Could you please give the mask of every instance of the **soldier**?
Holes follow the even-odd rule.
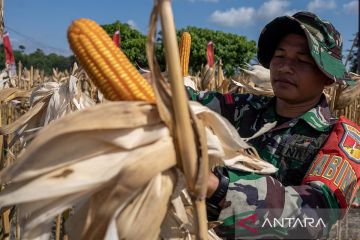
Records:
[[[208,183],[207,206],[209,220],[219,220],[223,223],[217,227],[217,233],[228,240],[245,237],[256,238],[318,238],[327,234],[334,222],[343,217],[350,205],[357,188],[357,182],[360,176],[360,127],[341,116],[340,120],[331,116],[330,110],[323,92],[324,87],[335,82],[345,84],[349,79],[341,59],[342,41],[339,33],[330,23],[309,12],[299,12],[291,16],[278,17],[265,26],[258,40],[258,59],[263,66],[270,69],[271,81],[275,97],[263,97],[250,94],[222,94],[215,92],[200,93],[188,88],[191,99],[203,103],[229,120],[238,130],[241,137],[250,137],[267,123],[277,121],[276,126],[268,132],[248,142],[256,148],[261,158],[273,164],[279,169],[274,175],[268,176],[243,172],[225,167],[217,167],[210,174]]]

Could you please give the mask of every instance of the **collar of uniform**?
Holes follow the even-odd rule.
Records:
[[[275,105],[276,99],[275,97],[270,97],[272,98],[268,98],[266,104],[264,101],[263,109],[263,113],[262,117],[264,118],[264,122],[267,123],[271,123],[276,121],[276,109]]]
[[[325,95],[322,95],[320,100],[318,104],[313,108],[299,117],[293,119],[274,128],[273,130],[290,127],[294,127],[301,118],[304,121],[310,126],[316,130],[323,132],[328,131],[331,127],[337,120],[331,116],[330,110],[326,100]],[[264,118],[264,123],[272,122],[276,121],[276,112],[275,107],[276,97],[259,97],[259,99],[250,99],[254,101],[249,101],[254,108],[259,109],[263,109],[263,113],[262,117]],[[253,103],[257,100],[261,100],[255,103]]]
[[[248,94],[246,101],[255,109],[258,110],[262,109],[266,109],[272,104],[274,97],[263,96],[259,96],[252,94]]]
[[[333,118],[331,114],[330,109],[327,102],[325,97],[323,93],[318,104],[312,109],[300,116],[300,119],[304,120],[307,123],[313,128],[318,131],[328,131],[331,127],[336,121],[336,118]]]

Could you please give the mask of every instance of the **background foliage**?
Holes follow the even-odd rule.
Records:
[[[46,75],[52,75],[52,68],[56,68],[61,71],[70,70],[75,60],[74,56],[65,57],[65,56],[54,54],[56,53],[45,54],[41,49],[37,49],[35,52],[28,54],[25,53],[26,46],[20,45],[18,50],[13,49],[13,51],[16,63],[20,61],[28,70],[32,66],[36,68],[44,71]],[[0,48],[0,69],[5,69],[5,54],[3,45],[1,43]]]
[[[230,76],[234,74],[238,67],[254,58],[256,51],[256,45],[255,41],[248,41],[246,37],[220,31],[191,27],[192,26],[177,30],[178,41],[180,41],[181,33],[185,31],[189,32],[192,38],[189,68],[191,74],[195,75],[198,71],[199,72],[202,66],[206,64],[206,51],[208,41],[214,41],[214,48],[215,60],[219,60],[221,57],[223,64],[223,68],[225,75]],[[109,35],[112,37],[116,30],[120,30],[121,40],[121,48],[128,57],[133,63],[146,68],[147,64],[145,48],[146,36],[141,33],[127,24],[123,24],[118,21],[102,26]],[[156,41],[156,56],[163,72],[166,68],[165,64],[164,49],[163,50],[161,31],[158,34]]]
[[[194,75],[199,72],[202,66],[206,64],[206,52],[207,44],[210,40],[214,42],[215,61],[222,59],[224,72],[226,76],[230,76],[234,74],[238,68],[240,66],[254,58],[256,51],[256,45],[255,41],[248,41],[246,37],[220,31],[191,27],[192,26],[177,30],[178,40],[180,40],[180,36],[183,31],[187,31],[191,34],[192,40],[189,69],[191,74]],[[135,66],[137,65],[143,68],[147,68],[147,63],[145,47],[147,36],[132,27],[128,24],[117,21],[115,23],[102,25],[106,32],[112,37],[116,30],[120,30],[121,40],[121,48]],[[19,49],[14,49],[14,53],[16,62],[21,61],[25,67],[29,68],[31,66],[44,70],[46,74],[50,74],[53,68],[57,68],[62,71],[66,69],[70,69],[75,60],[74,56],[70,56],[66,57],[52,53],[46,55],[41,49],[37,49],[35,52],[28,54],[25,53],[26,46],[19,46]],[[156,56],[162,70],[166,70],[164,52],[162,41],[161,31],[157,34],[156,45]],[[2,46],[0,46],[0,69],[4,68],[4,51]]]

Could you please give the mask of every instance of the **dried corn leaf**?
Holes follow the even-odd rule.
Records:
[[[190,106],[199,119],[201,119],[204,124],[207,128],[206,130],[210,163],[210,167],[220,164],[224,164],[228,166],[246,171],[268,174],[276,172],[277,170],[272,164],[260,159],[254,155],[249,155],[244,152],[244,150],[249,149],[256,152],[257,151],[247,144],[245,140],[241,138],[236,130],[231,123],[220,115],[212,111],[208,108],[196,102],[190,102]],[[256,136],[258,136],[265,133],[275,126],[276,122],[265,125]]]
[[[167,129],[163,124],[159,125],[160,119],[151,119],[153,106],[135,102],[127,103],[127,107],[121,108],[122,103],[109,103],[112,108],[101,106],[85,111],[85,115],[77,113],[69,115],[61,121],[57,121],[45,128],[24,153],[19,162],[9,167],[9,171],[2,171],[2,182],[7,178],[12,179],[11,184],[1,193],[0,205],[10,205],[19,203],[20,208],[25,212],[38,217],[27,219],[24,231],[31,231],[35,229],[45,229],[48,219],[60,213],[66,208],[89,198],[89,193],[95,193],[90,196],[98,196],[95,192],[101,192],[101,204],[97,202],[96,209],[103,204],[105,211],[95,212],[96,222],[90,225],[91,232],[90,237],[95,234],[93,239],[103,238],[110,221],[120,204],[129,203],[136,189],[140,189],[153,177],[176,164],[172,140]],[[68,121],[76,123],[79,116],[83,119],[92,119],[86,124],[81,123],[85,121],[77,121],[81,128],[76,126],[72,128],[73,132],[64,129]],[[98,219],[103,219],[103,231],[97,231],[92,225],[100,226]],[[113,120],[113,124],[103,125],[105,117]],[[123,112],[119,118],[111,112]],[[160,224],[162,220],[161,215],[157,215],[157,220]],[[49,156],[59,156],[49,161]],[[147,167],[151,158],[151,168]],[[82,152],[73,157],[75,152]],[[172,190],[167,190],[169,196]],[[82,144],[86,138],[86,145]],[[62,146],[59,149],[53,146]],[[98,118],[99,114],[105,116]],[[37,191],[41,188],[45,191]],[[107,194],[102,191],[108,190]],[[78,137],[74,139],[72,135]],[[86,234],[84,239],[88,239]]]
[[[351,104],[358,98],[360,97],[360,76],[353,73],[351,74],[352,78],[354,81],[353,85],[349,85],[345,87],[340,86],[339,90],[337,91],[340,91],[339,95],[335,102],[335,109],[342,109]]]
[[[27,143],[31,140],[39,129],[50,122],[63,116],[75,110],[72,107],[73,104],[77,110],[85,108],[96,104],[95,102],[85,95],[78,92],[76,87],[77,81],[76,77],[71,77],[69,82],[60,84],[56,82],[48,82],[35,88],[31,94],[30,99],[31,109],[14,122],[8,125],[4,126],[0,129],[1,134],[6,135],[15,133],[13,138],[10,142],[9,148],[21,138],[25,139],[22,146],[24,148]],[[12,89],[5,92],[12,97],[20,95],[12,93],[17,89]],[[10,97],[6,98],[10,100]]]
[[[254,83],[258,87],[261,89],[269,91],[270,90],[272,90],[272,87],[270,77],[270,70],[266,68],[265,68],[261,65],[253,65],[247,64],[247,67],[250,69],[239,68],[243,71],[249,76],[250,81]]]
[[[3,135],[7,135],[13,133],[21,128],[26,124],[28,124],[31,119],[35,119],[38,120],[39,116],[46,106],[46,104],[42,102],[38,103],[40,104],[37,104],[24,114],[15,121],[14,122],[7,125],[2,126],[0,129],[0,134]]]
[[[265,89],[258,87],[252,86],[245,81],[241,78],[239,78],[239,82],[232,80],[232,83],[236,85],[237,86],[244,88],[247,92],[252,94],[266,96],[274,96],[273,90],[271,89]]]
[[[30,96],[30,92],[28,91],[15,88],[5,88],[0,90],[0,103],[6,103],[12,100],[19,98],[27,98]]]
[[[142,192],[143,187],[155,176],[176,164],[174,146],[168,130],[162,122],[154,105],[147,104],[140,102],[109,102],[76,112],[70,114],[50,124],[42,130],[20,157],[19,161],[0,173],[2,183],[11,180],[11,184],[0,194],[0,206],[18,204],[24,213],[21,215],[25,224],[24,231],[32,231],[32,229],[46,229],[48,220],[70,206],[79,206],[82,202],[84,207],[79,210],[79,217],[75,212],[74,219],[85,219],[80,232],[71,231],[75,239],[102,239],[113,222],[126,207],[132,201]],[[236,131],[231,124],[203,106],[196,103],[191,103],[191,107],[213,135],[220,138],[218,147],[219,151],[224,153],[222,161],[226,161],[231,157],[238,159],[235,155],[244,155],[240,150],[248,145],[235,135]],[[242,165],[254,171],[262,172],[270,166],[260,166],[264,169],[251,168],[247,166],[248,162]],[[136,232],[127,232],[128,236],[135,236]],[[27,214],[31,214],[35,217],[26,219]],[[125,222],[118,220],[116,226]],[[130,210],[122,213],[130,214]],[[120,237],[124,232],[118,232]],[[138,221],[140,217],[133,220]]]
[[[167,171],[154,177],[141,194],[129,204],[123,212],[116,217],[116,223],[119,237],[127,239],[157,239],[160,232],[160,228],[168,208],[169,199],[172,193],[174,184],[176,181],[174,174],[174,170],[170,171]],[[137,231],[134,231],[134,226],[137,226]]]

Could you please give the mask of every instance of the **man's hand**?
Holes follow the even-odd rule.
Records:
[[[208,180],[208,184],[206,197],[209,198],[214,194],[219,185],[219,178],[211,171],[209,171]],[[219,203],[218,205],[222,208],[225,206],[225,196]]]
[[[208,180],[207,195],[206,193],[207,198],[211,197],[213,195],[219,184],[219,180],[212,171],[209,171]]]

